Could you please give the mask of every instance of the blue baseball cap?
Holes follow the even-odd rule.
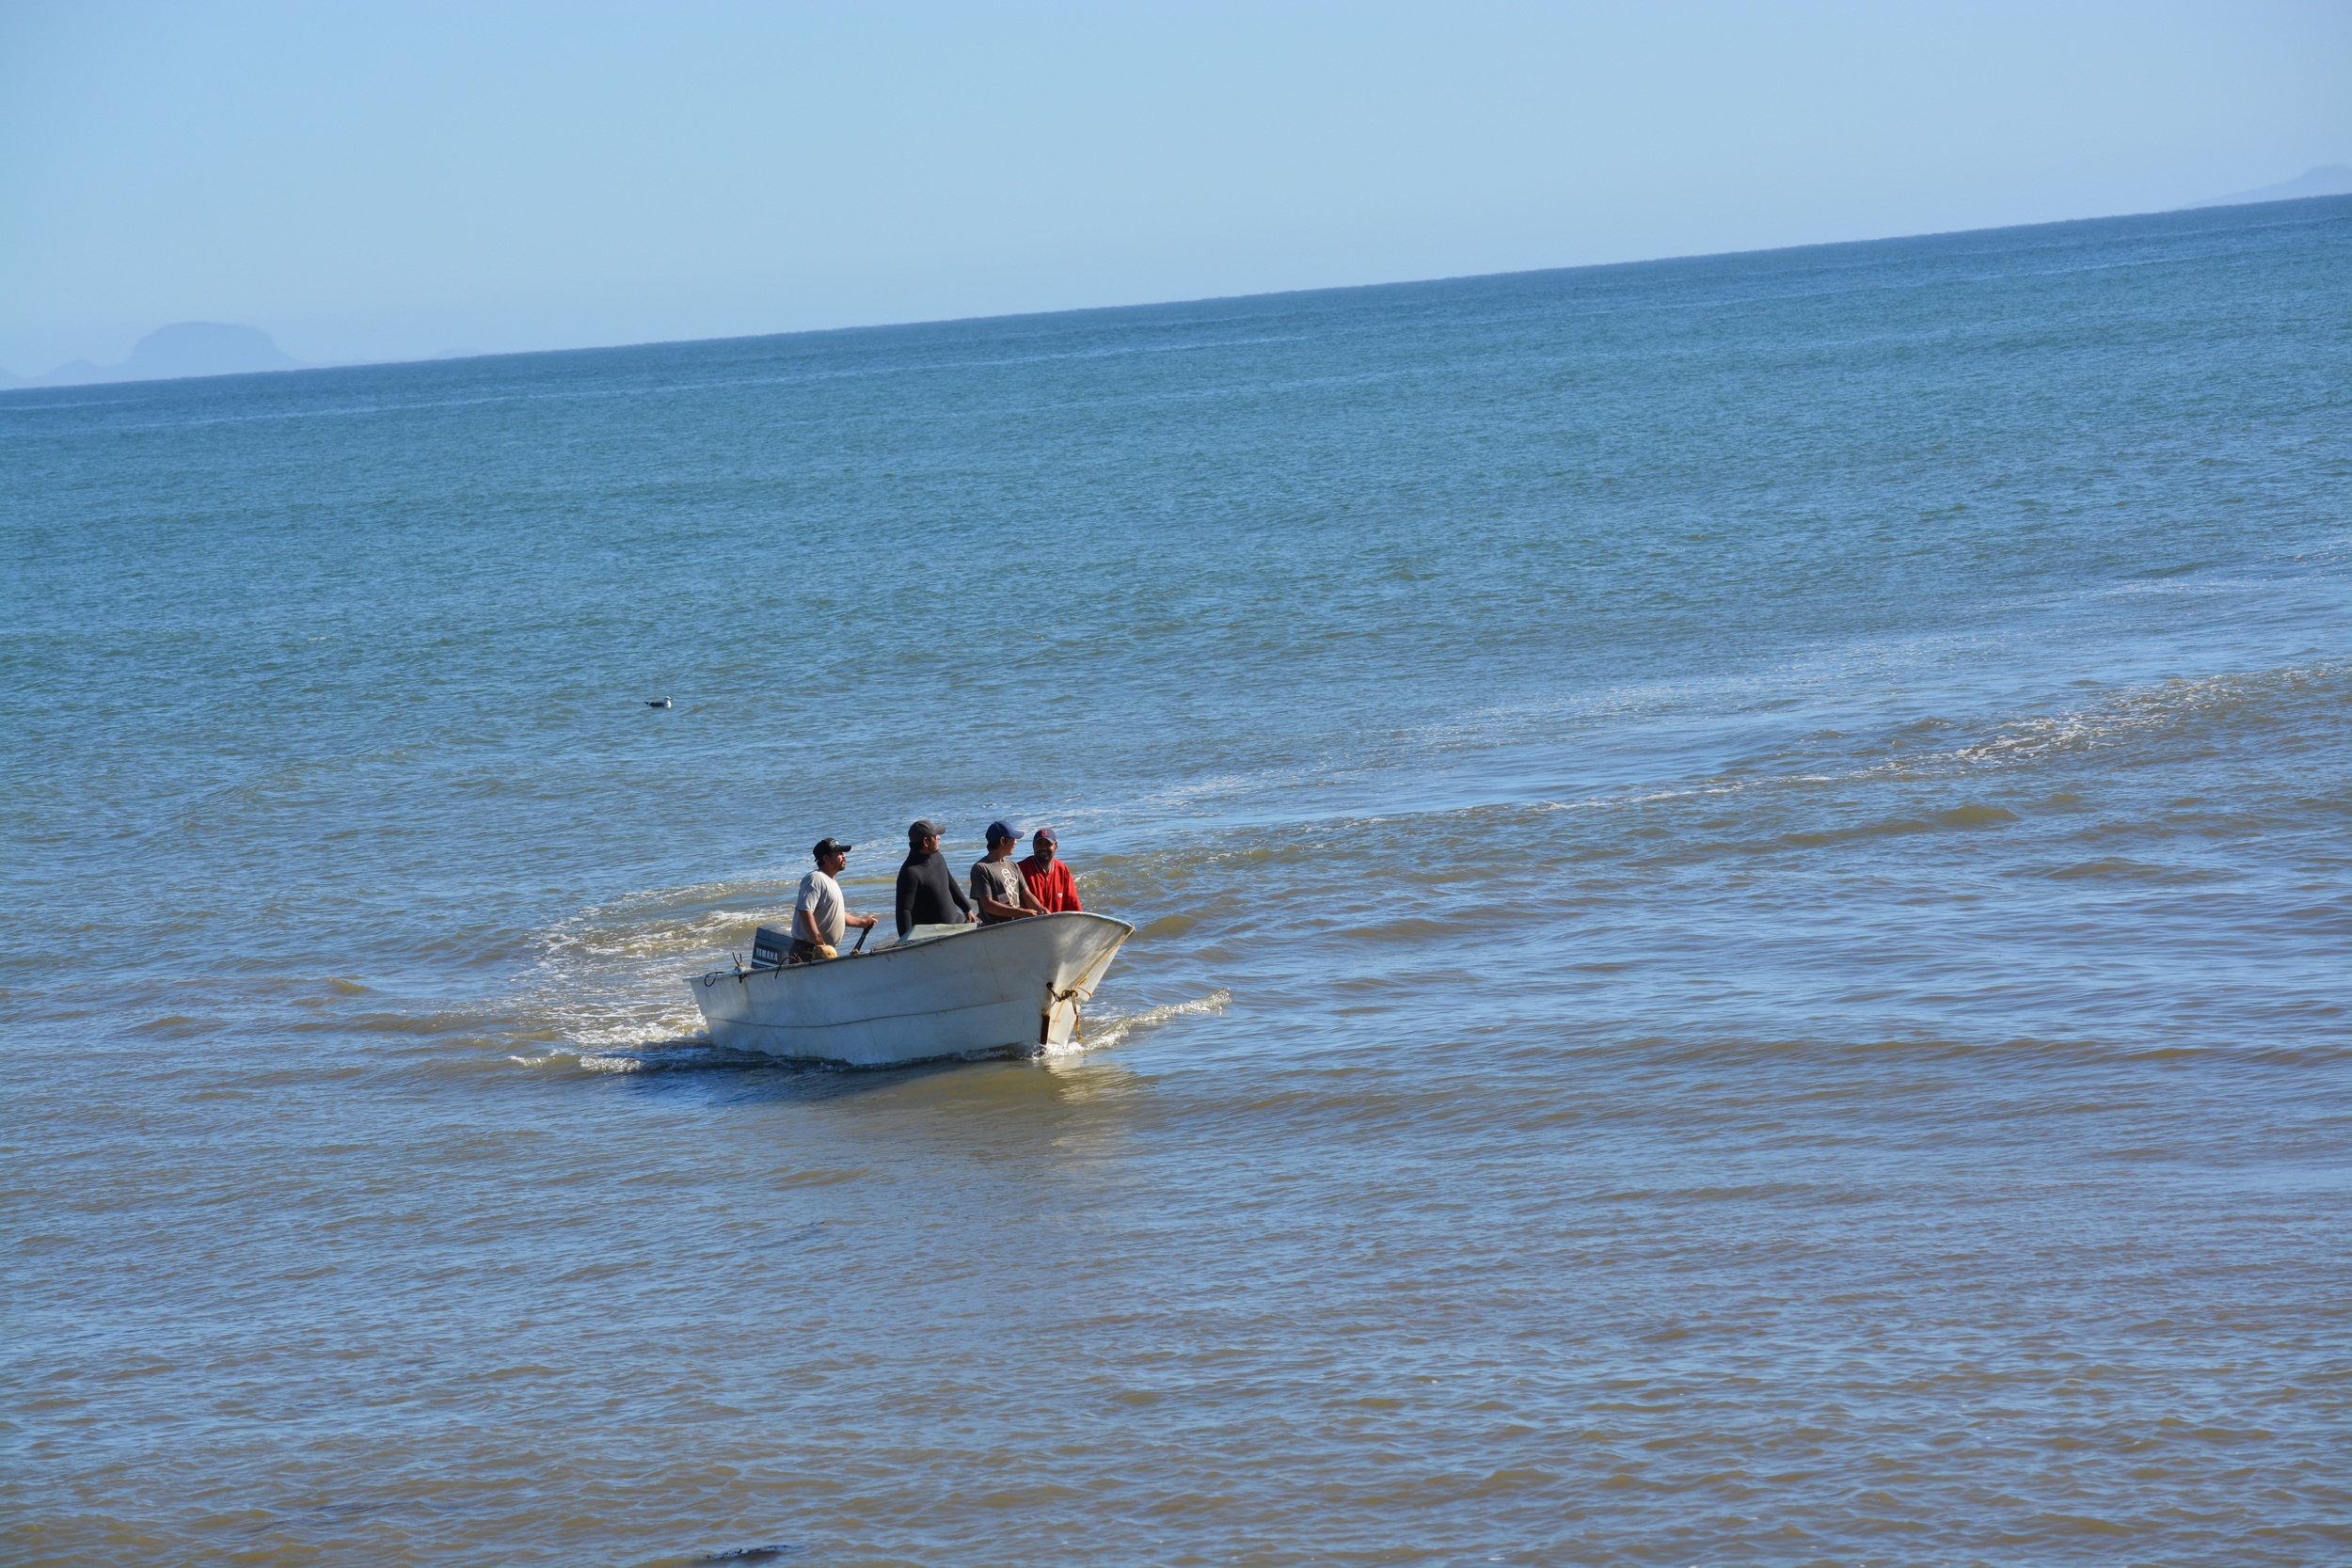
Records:
[[[987,830],[987,838],[992,843],[1000,840],[1017,840],[1020,834],[1008,824],[1000,819],[991,823]]]

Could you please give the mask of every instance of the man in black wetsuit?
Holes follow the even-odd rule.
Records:
[[[917,820],[909,829],[910,851],[898,876],[896,910],[898,932],[902,941],[915,925],[969,923],[978,918],[969,897],[949,870],[938,846],[942,829],[929,820]]]

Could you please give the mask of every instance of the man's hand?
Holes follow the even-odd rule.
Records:
[[[852,914],[846,917],[845,925],[853,928],[867,930],[873,929],[879,923],[878,917],[870,914]]]

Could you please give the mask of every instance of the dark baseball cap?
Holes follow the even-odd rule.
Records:
[[[820,841],[813,847],[812,854],[820,858],[828,854],[836,853],[847,855],[854,847],[829,836]]]
[[[1032,842],[1058,846],[1058,837],[1052,827],[1041,827],[1033,835]]]
[[[1019,836],[1018,832],[1007,823],[1000,819],[990,824],[987,830],[987,838],[992,843],[1001,840],[1017,840]]]
[[[908,833],[910,840],[918,839],[929,836],[944,836],[945,830],[942,826],[928,819],[918,819],[909,827]]]

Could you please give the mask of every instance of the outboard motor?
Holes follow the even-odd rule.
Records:
[[[781,931],[771,927],[760,927],[755,929],[752,956],[754,968],[767,967],[781,968],[787,964],[793,940],[788,929]]]

